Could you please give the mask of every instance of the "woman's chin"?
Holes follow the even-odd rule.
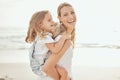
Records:
[[[75,27],[76,23],[71,23],[68,25]]]

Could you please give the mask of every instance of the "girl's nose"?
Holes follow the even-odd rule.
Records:
[[[56,24],[53,20],[52,23],[53,26]]]
[[[52,20],[51,25],[54,26],[55,24],[54,20],[53,22]]]
[[[59,23],[55,22],[54,25],[57,26],[58,24]]]

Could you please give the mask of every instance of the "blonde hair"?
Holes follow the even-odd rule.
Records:
[[[30,43],[34,41],[37,35],[38,33],[40,37],[45,36],[43,34],[43,30],[40,29],[40,25],[39,25],[43,20],[45,16],[49,11],[45,10],[44,11],[40,11],[33,14],[29,23],[29,25],[26,39],[24,40],[29,43]]]
[[[62,3],[58,6],[57,13],[58,13],[58,16],[61,16],[61,10],[63,7],[68,6],[72,7],[72,5],[69,4],[69,3],[66,3],[66,2]],[[75,40],[75,28],[73,30],[71,34],[72,34],[71,40],[72,39],[73,45],[74,45],[74,40]],[[61,22],[60,23],[61,23]],[[62,25],[62,24],[61,24]]]

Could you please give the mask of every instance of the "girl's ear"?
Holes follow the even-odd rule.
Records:
[[[39,27],[41,27],[42,23],[39,23]]]
[[[43,24],[41,23],[39,23],[39,27],[42,29],[43,28]]]

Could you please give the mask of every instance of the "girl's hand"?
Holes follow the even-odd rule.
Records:
[[[71,39],[71,35],[66,33],[65,31],[62,35],[65,39]]]

